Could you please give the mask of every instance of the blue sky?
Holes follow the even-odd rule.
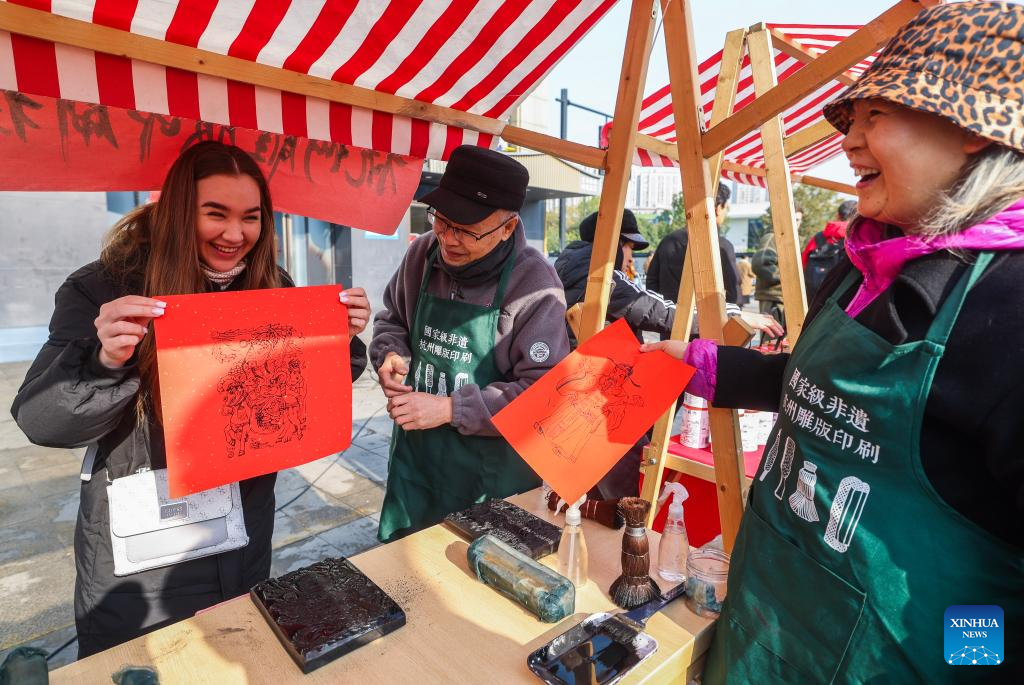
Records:
[[[863,0],[839,3],[816,0],[697,0],[692,3],[698,61],[721,49],[727,31],[761,22],[828,24],[863,24],[877,16],[894,3],[887,0]],[[545,86],[551,99],[557,98],[561,88],[568,88],[570,100],[607,112],[613,111],[629,13],[629,0],[620,0],[612,9],[548,76]],[[569,139],[595,145],[597,127],[604,120],[577,109],[571,109],[569,116]],[[645,94],[667,84],[668,74],[663,36],[660,32],[652,55]],[[846,182],[854,180],[845,158],[841,157],[817,168],[813,174]],[[557,135],[559,118],[558,105],[553,102],[549,129]]]

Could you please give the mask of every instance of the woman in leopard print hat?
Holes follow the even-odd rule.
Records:
[[[858,217],[849,225],[846,260],[830,273],[812,303],[801,335],[791,354],[766,356],[705,341],[655,344],[699,367],[691,389],[721,406],[779,411],[733,552],[728,592],[706,667],[704,683],[944,683],[989,676],[1003,682],[1024,682],[1024,638],[1024,420],[1024,315],[1024,6],[1018,3],[964,2],[925,9],[902,29],[858,82],[824,109],[826,118],[846,136],[843,147],[857,176]],[[988,620],[986,634],[952,628],[952,618]],[[964,669],[959,665],[990,665],[989,669]]]

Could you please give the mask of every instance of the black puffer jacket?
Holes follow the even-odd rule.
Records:
[[[246,548],[118,578],[114,576],[106,488],[109,480],[133,474],[142,467],[162,468],[166,466],[162,428],[153,422],[139,424],[134,410],[141,379],[134,364],[118,369],[105,368],[98,360],[99,344],[94,323],[102,304],[141,290],[113,282],[96,261],[71,274],[58,291],[48,339],[29,370],[12,406],[12,415],[33,444],[66,449],[99,442],[91,480],[82,483],[74,543],[76,567],[75,610],[80,659],[155,629],[190,616],[202,609],[245,592],[269,575],[275,504],[274,491],[276,473],[240,482],[246,528],[250,541]],[[365,346],[355,337],[350,345],[353,378],[359,377],[366,364]],[[290,287],[291,279],[282,271],[282,280]]]
[[[1004,252],[997,255],[966,298],[938,366],[926,405],[920,437],[921,464],[930,483],[948,504],[981,527],[1024,551],[1024,425],[1021,409],[1024,405],[1024,334],[1024,252]],[[856,320],[894,345],[923,339],[938,309],[968,265],[948,252],[939,252],[908,262],[893,284],[857,316]],[[789,354],[763,355],[750,349],[719,347],[715,406],[778,411],[784,372]],[[823,305],[854,267],[846,258],[827,275],[809,309],[804,328],[819,314]],[[838,297],[838,304],[845,308],[853,297],[854,289]]]
[[[647,265],[647,288],[670,299],[677,298],[688,244],[688,233],[684,230],[678,230],[670,233],[662,239]],[[723,281],[727,303],[735,304],[739,303],[739,278],[734,247],[729,240],[720,235],[718,238]]]
[[[642,289],[627,278],[621,270],[622,254],[620,249],[615,262],[610,299],[607,311],[607,318],[612,321],[624,318],[639,339],[640,330],[659,333],[664,337],[669,337],[675,314],[675,304],[656,293]],[[555,269],[563,285],[567,308],[584,300],[593,244],[584,241],[572,241],[555,261]],[[575,348],[575,340],[570,332],[570,340]]]

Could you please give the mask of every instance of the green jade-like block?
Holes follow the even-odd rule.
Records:
[[[555,623],[573,614],[575,609],[575,588],[570,580],[518,551],[491,535],[486,535],[479,538],[470,545],[467,555],[469,563],[479,580],[524,607],[544,622]]]

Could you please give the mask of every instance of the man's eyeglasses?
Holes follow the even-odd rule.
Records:
[[[449,233],[452,233],[457,241],[464,243],[467,238],[472,238],[477,242],[488,236],[504,228],[510,221],[518,219],[518,214],[514,214],[507,219],[503,221],[495,228],[480,234],[475,233],[458,227],[452,224],[437,214],[435,210],[429,209],[427,212],[427,220],[438,237],[443,238]]]

